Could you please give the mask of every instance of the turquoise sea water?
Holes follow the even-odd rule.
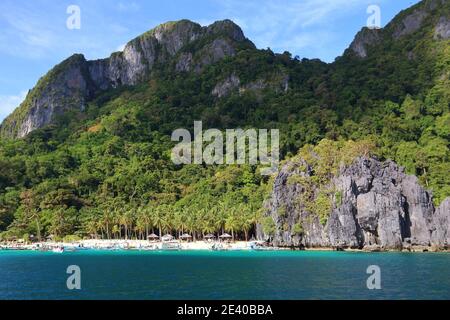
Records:
[[[176,252],[102,252],[94,251],[72,252],[60,254],[52,253],[0,251],[0,299],[189,299],[266,299],[270,300],[283,299],[450,299],[450,254],[426,253],[359,253],[337,252],[193,252],[184,251]],[[69,291],[66,286],[67,275],[66,270],[69,265],[78,265],[81,269],[81,290]],[[369,290],[365,283],[369,276],[366,272],[369,265],[378,265],[381,270],[381,290]]]

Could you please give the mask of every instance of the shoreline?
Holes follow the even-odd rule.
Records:
[[[322,252],[348,252],[371,253],[385,253],[389,252],[398,253],[449,253],[450,250],[424,246],[413,246],[399,250],[391,249],[385,249],[378,247],[368,247],[360,249],[350,248],[318,247],[306,247],[302,248],[296,247],[274,247],[261,244],[264,242],[252,241],[237,241],[233,242],[213,241],[193,241],[189,242],[177,241],[165,241],[131,240],[116,240],[93,239],[73,242],[59,242],[49,241],[30,244],[12,243],[0,244],[0,251],[52,251],[60,253],[66,251],[96,250],[99,251],[117,251],[121,250],[142,251],[289,251]]]

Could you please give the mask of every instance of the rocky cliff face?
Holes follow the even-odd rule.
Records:
[[[430,28],[434,35],[434,40],[448,39],[450,35],[449,26],[450,16],[448,16],[449,0],[426,0],[417,4],[411,8],[401,13],[383,29],[371,29],[364,27],[355,37],[349,48],[345,54],[352,54],[359,58],[363,59],[368,57],[370,47],[376,46],[384,40],[389,40],[399,41],[406,38],[410,35],[414,35],[416,33]],[[447,11],[447,16],[439,16],[435,14],[436,10]]]
[[[450,17],[441,17],[435,29],[434,38],[436,40],[446,40],[450,39]]]
[[[49,124],[54,120],[55,116],[69,110],[83,110],[86,102],[100,91],[121,86],[132,86],[140,83],[150,78],[155,67],[175,65],[175,70],[179,72],[193,71],[201,72],[204,67],[226,57],[234,55],[240,47],[254,48],[253,44],[246,39],[241,29],[230,20],[219,21],[207,27],[203,27],[188,20],[182,20],[161,25],[129,42],[125,47],[123,51],[112,54],[110,58],[92,61],[86,61],[82,55],[74,55],[57,66],[38,82],[35,88],[31,90],[23,104],[9,117],[1,125],[0,130],[1,136],[14,137],[24,137],[34,130]]]
[[[382,40],[382,33],[379,29],[375,29],[363,28],[356,36],[354,40],[351,44],[350,49],[354,54],[360,58],[366,58],[368,54],[368,50],[370,46],[375,45]]]
[[[275,234],[266,234],[262,225],[257,229],[260,239],[272,238],[275,244],[285,246],[326,247],[400,249],[415,246],[433,246],[441,248],[447,247],[450,242],[450,197],[438,209],[434,208],[431,194],[420,186],[416,177],[406,175],[403,170],[392,161],[382,162],[372,158],[358,158],[352,165],[341,169],[339,174],[332,179],[329,187],[334,189],[334,195],[331,200],[332,204],[326,224],[319,217],[308,211],[302,196],[309,189],[291,177],[310,177],[313,170],[303,161],[286,163],[275,179],[271,196],[266,205],[268,217],[272,218],[275,225]]]
[[[88,75],[88,70],[85,58],[81,55],[73,55],[49,72],[45,77],[41,78],[35,88],[29,92],[24,102],[12,115],[7,118],[1,126],[0,131],[3,136],[16,137],[24,137],[35,129],[40,128],[50,123],[55,116],[62,114],[68,110],[84,110],[86,101],[95,93]]]

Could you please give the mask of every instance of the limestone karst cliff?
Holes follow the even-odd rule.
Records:
[[[428,27],[433,34],[435,40],[443,40],[448,39],[450,35],[449,28],[449,17],[444,14],[435,14],[445,6],[449,6],[447,0],[429,0],[420,3],[411,8],[401,13],[384,28],[380,29],[374,28],[370,29],[365,27],[357,34],[346,53],[351,54],[363,59],[367,58],[370,50],[377,46],[382,42],[397,41],[403,40],[407,36],[411,35],[419,31],[423,28],[425,31]]]
[[[34,89],[29,92],[26,99],[18,109],[4,121],[0,128],[1,136],[22,138],[33,131],[51,123],[57,116],[71,110],[83,110],[87,101],[100,91],[123,86],[131,86],[136,85],[150,78],[153,71],[160,66],[174,66],[175,71],[182,72],[188,71],[199,72],[206,66],[216,62],[226,57],[235,55],[238,50],[244,48],[254,48],[253,44],[246,39],[240,27],[229,20],[218,21],[205,28],[188,20],[165,23],[129,42],[122,52],[113,53],[109,58],[92,61],[87,61],[82,54],[75,54],[58,65],[40,80]]]
[[[271,195],[266,204],[267,214],[274,221],[275,229],[272,234],[266,232],[262,226],[259,227],[259,235],[262,240],[272,238],[275,244],[283,246],[297,246],[314,247],[400,249],[415,246],[445,248],[450,242],[450,211],[449,206],[450,198],[446,199],[437,210],[433,205],[432,195],[420,186],[416,177],[404,173],[403,169],[391,161],[381,162],[374,158],[359,157],[352,165],[343,168],[330,182],[328,187],[333,190],[329,215],[325,223],[319,216],[308,210],[307,202],[318,201],[318,190],[310,190],[310,185],[302,182],[308,179],[294,179],[298,177],[313,177],[315,168],[311,167],[303,160],[285,163],[275,180]],[[312,194],[305,197],[306,193]]]

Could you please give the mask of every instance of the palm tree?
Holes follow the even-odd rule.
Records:
[[[162,208],[164,211],[164,215],[165,217],[163,225],[163,228],[165,232],[170,233],[174,227],[174,210],[172,205],[171,205],[166,204],[162,206]]]
[[[251,215],[251,211],[249,207],[245,205],[240,205],[238,210],[243,213],[239,216],[239,224],[242,230],[244,231],[245,241],[248,241],[249,234],[249,230],[250,230],[253,224],[252,216]]]
[[[114,224],[112,230],[113,235],[118,239],[120,239],[120,226],[118,224]]]
[[[88,217],[87,221],[85,221],[83,229],[84,229],[87,234],[91,236],[94,235],[96,239],[98,235],[98,230],[99,230],[98,226],[98,222],[96,218],[93,216],[89,216],[91,217]]]
[[[217,214],[216,227],[217,225],[219,231],[223,233],[225,232],[226,217],[227,217],[229,209],[229,206],[227,202],[224,201],[220,201],[217,207]]]
[[[146,229],[146,238],[148,238],[149,234],[149,229],[154,227],[153,216],[154,207],[150,205],[149,206],[143,209],[143,218],[145,223]]]
[[[183,211],[183,209],[178,208],[174,210],[174,225],[175,229],[178,231],[179,236],[185,232],[186,229],[187,231],[187,224],[186,217]]]
[[[139,218],[136,222],[135,231],[137,233],[138,237],[136,238],[141,239],[142,239],[144,231],[145,231],[145,223],[140,219]]]
[[[63,235],[65,227],[65,218],[64,211],[65,211],[63,207],[61,207],[54,210],[53,210],[52,214],[52,218],[51,222],[50,231],[53,234],[57,237]]]
[[[185,209],[186,217],[186,227],[189,232],[193,235],[193,240],[196,241],[196,234],[197,220],[195,215],[194,213],[195,211],[196,210],[190,207],[186,207]]]
[[[162,235],[162,228],[165,223],[164,216],[164,211],[162,207],[160,206],[156,207],[155,206],[155,210],[153,210],[153,215],[152,213],[154,224],[158,229],[160,238]]]
[[[102,227],[106,232],[107,239],[109,239],[111,238],[110,233],[110,226],[113,221],[114,215],[112,211],[111,212],[109,208],[108,209],[103,211],[102,219],[101,224],[102,222]],[[103,235],[102,236],[103,238]]]
[[[96,221],[97,229],[98,230],[100,230],[101,235],[101,239],[104,239],[104,227],[103,216],[101,220],[100,219]]]
[[[28,218],[30,221],[34,221],[36,225],[37,237],[39,241],[41,241],[41,237],[40,216],[38,202],[36,195],[33,191],[34,190],[26,190],[20,194],[20,196],[22,203],[23,203],[28,214]]]

